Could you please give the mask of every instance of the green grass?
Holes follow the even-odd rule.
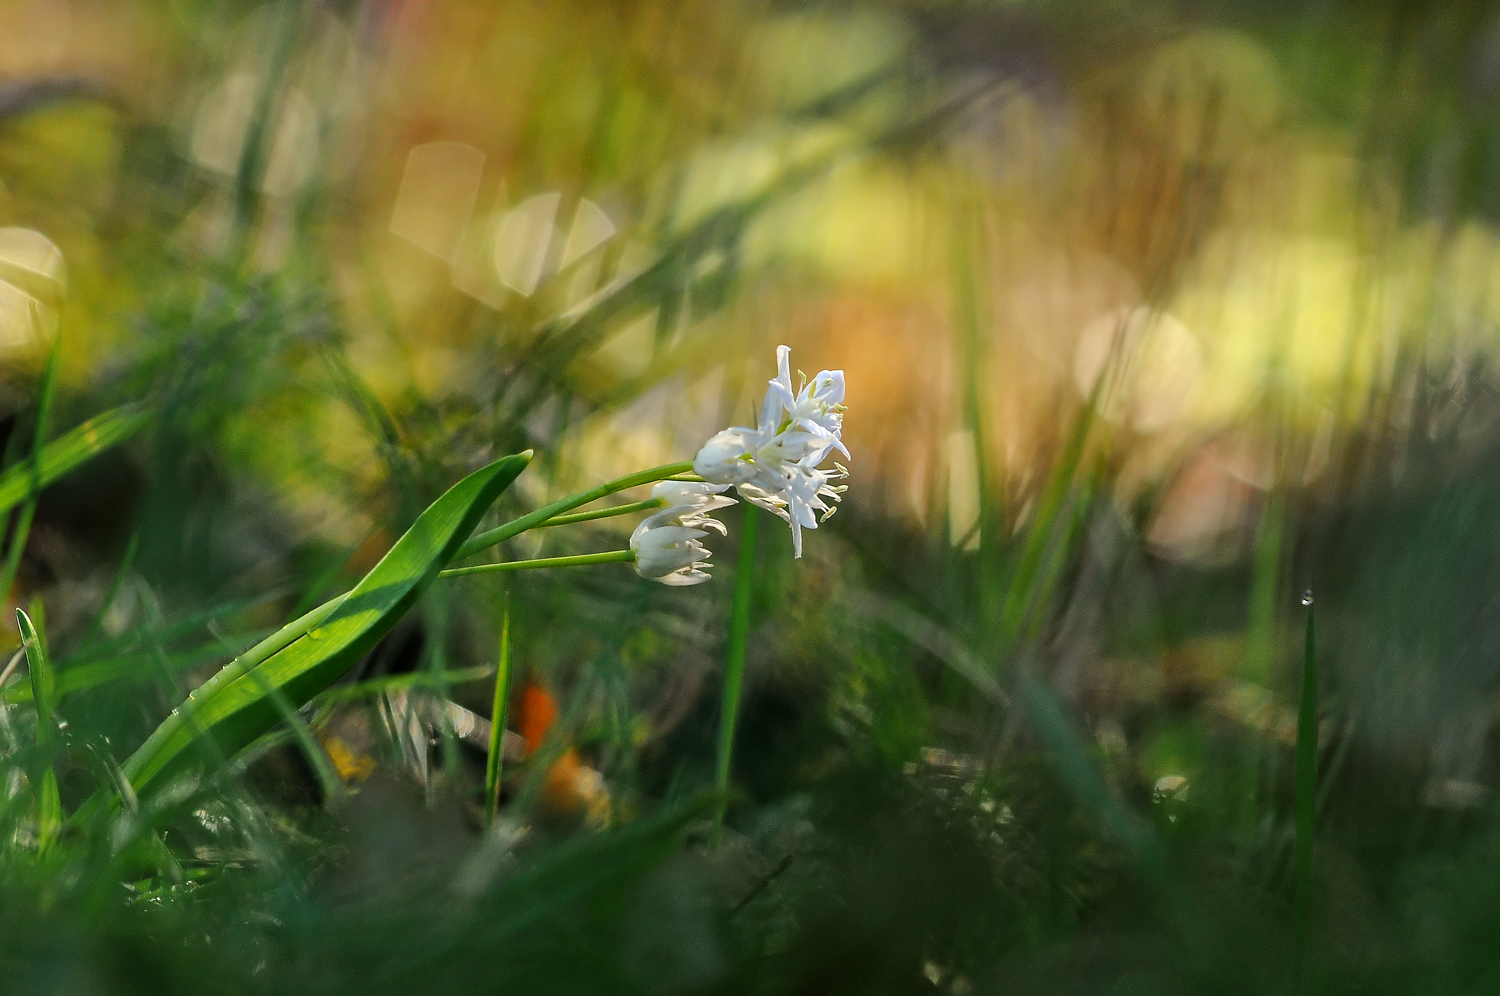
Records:
[[[1500,686],[1500,352],[1487,282],[1497,266],[1489,34],[1497,12],[1206,7],[1192,14],[1070,5],[641,6],[309,5],[279,0],[251,19],[201,3],[136,14],[152,60],[99,100],[88,59],[60,84],[12,74],[0,95],[0,227],[36,229],[61,247],[69,284],[0,259],[0,280],[58,295],[57,328],[0,352],[4,587],[17,619],[0,688],[0,990],[30,993],[946,993],[1474,994],[1500,989],[1496,699]],[[673,589],[637,576],[624,540],[662,479],[689,479],[702,434],[745,421],[783,338],[801,363],[850,367],[851,494],[795,560],[782,522],[741,503],[709,584]],[[1201,274],[1233,257],[1238,309],[1286,305],[1246,260],[1267,243],[1301,265],[1345,244],[1362,295],[1341,311],[1338,265],[1273,318],[1282,341],[1215,390],[1216,420],[1134,425],[1111,394],[1143,360],[1114,343],[1098,384],[1081,384],[1053,304],[1085,324],[1125,286],[1164,309],[1218,291]],[[486,159],[459,262],[493,256],[486,219],[539,193],[561,191],[557,234],[534,292],[457,290],[461,272],[386,230],[409,145],[431,137],[482,145]],[[977,534],[953,536],[943,441],[956,432],[974,445]],[[1148,86],[1182,44],[1204,44],[1211,93]],[[619,232],[565,268],[561,253],[584,196]],[[220,135],[194,117],[239,72],[244,133]],[[1225,510],[1223,529],[1190,551],[1159,526]],[[140,60],[137,37],[79,10],[75,38],[118,37],[122,60]],[[1257,344],[1217,338],[1201,313],[1205,366]],[[307,176],[289,193],[260,179],[307,153]],[[515,763],[504,755],[508,727],[540,744]],[[293,142],[305,100],[317,129]]]

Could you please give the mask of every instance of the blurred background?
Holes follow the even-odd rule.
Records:
[[[1500,661],[1500,7],[1419,2],[1258,4],[1028,0],[785,2],[0,0],[0,426],[9,463],[29,450],[49,351],[59,359],[51,419],[61,430],[126,401],[150,405],[144,430],[45,489],[17,551],[12,607],[42,600],[65,699],[68,809],[97,786],[98,757],[121,761],[183,696],[248,643],[365,574],[426,505],[470,469],[531,446],[537,462],[503,498],[495,522],[600,481],[692,456],[718,428],[751,420],[783,342],[796,369],[847,372],[848,499],[794,562],[787,532],[767,518],[748,552],[732,509],[711,585],[664,589],[616,566],[468,579],[437,587],[306,721],[316,742],[283,736],[232,779],[159,809],[165,874],[89,859],[35,864],[8,821],[0,934],[15,992],[364,991],[1144,993],[1199,992],[1481,993],[1500,989],[1496,699]],[[753,599],[727,830],[715,843],[691,801],[712,782],[731,593],[748,568]],[[1294,927],[1294,757],[1308,615],[1316,608],[1317,780],[1310,927]],[[512,610],[512,752],[497,827],[482,832],[480,792],[503,604]],[[636,518],[522,535],[510,558],[618,550]]]

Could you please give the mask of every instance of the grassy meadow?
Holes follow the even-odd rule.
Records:
[[[807,3],[536,0],[0,0],[0,916],[0,991],[22,993],[1109,994],[1486,994],[1500,987],[1500,6],[1397,1],[1323,4],[904,0]]]

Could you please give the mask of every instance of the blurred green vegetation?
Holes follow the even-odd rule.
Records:
[[[238,3],[9,0],[0,9],[0,487],[13,574],[0,641],[16,660],[0,681],[0,988],[21,992],[1113,993],[1484,993],[1500,988],[1496,703],[1500,655],[1500,9],[1492,5],[977,2],[726,3],[428,0]],[[769,516],[742,550],[741,510],[729,510],[710,585],[658,587],[619,564],[440,579],[434,514],[460,480],[526,448],[537,455],[479,525],[489,529],[601,482],[691,457],[713,432],[751,417],[780,342],[803,368],[847,371],[850,494],[800,558]],[[187,696],[238,655],[366,576],[398,541],[425,548],[397,579],[421,597],[385,613],[336,686],[292,701],[258,696],[272,732],[135,796],[121,769],[160,724],[194,723]],[[502,544],[506,560],[619,550],[637,516],[528,531]],[[743,680],[727,795],[715,793],[726,659]],[[509,604],[509,732],[489,728],[505,605]],[[485,821],[486,750],[504,748],[497,818]],[[23,649],[16,608],[38,631]]]

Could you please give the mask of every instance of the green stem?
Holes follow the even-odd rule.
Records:
[[[502,620],[502,628],[491,716],[491,730],[486,769],[485,796],[485,820],[486,826],[493,822],[497,809],[500,789],[510,670],[510,599],[507,591]]]
[[[665,502],[660,499],[653,498],[646,500],[608,508],[555,516],[539,524],[535,528],[544,528],[613,517],[650,509],[663,507]]]
[[[438,573],[439,578],[543,568],[580,566],[596,564],[632,562],[636,555],[629,549],[601,553],[486,564],[443,570]]]
[[[716,845],[721,835],[726,814],[734,735],[742,691],[754,575],[758,514],[753,506],[746,503],[731,612],[722,698],[715,783],[719,796],[715,818],[714,837]]]
[[[614,493],[634,487],[666,479],[691,471],[691,461],[659,467],[629,475],[559,500],[505,524],[472,537],[460,550],[454,559],[459,560],[498,544],[564,513]]]
[[[1294,867],[1295,889],[1294,928],[1295,961],[1299,991],[1303,977],[1310,909],[1312,866],[1312,839],[1314,830],[1317,764],[1317,683],[1314,646],[1314,613],[1310,598],[1305,598],[1308,608],[1304,667],[1299,705],[1295,757],[1295,828]]]

